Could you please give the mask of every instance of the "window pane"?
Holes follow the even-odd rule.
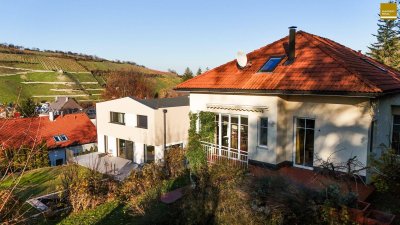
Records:
[[[277,66],[281,60],[283,58],[277,57],[273,57],[269,59],[263,66],[260,71],[261,72],[272,72]]]
[[[305,127],[305,119],[297,119],[297,127]]]
[[[260,145],[262,145],[267,146],[268,144],[268,129],[266,128],[260,128]]]
[[[240,139],[240,150],[244,151],[248,151],[248,131],[247,120],[245,124],[242,123],[240,127],[241,138]]]
[[[238,148],[238,125],[232,123],[231,126],[231,148],[239,149]]]
[[[400,125],[395,125],[394,123],[393,127],[392,136],[392,147],[394,151],[398,154],[400,154]]]
[[[146,152],[145,151],[146,161],[147,163],[152,162],[154,161],[155,157],[155,150],[154,146],[147,146],[145,150]]]
[[[400,124],[400,115],[393,115],[393,123],[396,124]]]
[[[238,117],[236,116],[231,116],[231,123],[238,124]]]
[[[310,129],[306,129],[306,139],[304,153],[304,165],[307,166],[312,167],[313,165],[314,144],[314,130]],[[307,124],[308,122],[310,120],[307,120]]]
[[[241,116],[241,124],[246,125],[248,125],[248,118],[247,117]]]
[[[295,158],[296,164],[301,165],[303,165],[304,161],[304,145],[305,129],[301,128],[297,128],[296,143],[296,156]]]
[[[268,118],[261,118],[260,125],[262,127],[268,127]]]
[[[142,128],[148,129],[147,128],[147,116],[141,115],[137,115],[137,127]]]
[[[307,119],[306,122],[306,127],[309,128],[314,129],[315,125],[315,120],[309,119]]]

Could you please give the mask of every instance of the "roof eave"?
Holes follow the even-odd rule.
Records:
[[[265,95],[307,95],[330,96],[353,97],[360,97],[375,98],[388,94],[390,93],[374,92],[359,92],[337,91],[309,91],[287,90],[271,90],[249,89],[229,89],[199,88],[175,88],[174,90],[180,92],[203,93],[216,94],[214,93],[233,94],[242,94]],[[400,92],[400,89],[399,91],[396,92]]]

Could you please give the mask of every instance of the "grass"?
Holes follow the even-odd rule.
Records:
[[[59,166],[57,167],[48,167],[31,170],[24,173],[19,184],[14,192],[19,198],[23,201],[35,196],[39,196],[54,192],[56,191],[57,186],[61,184],[61,180],[59,175],[63,173],[65,166]],[[0,189],[4,189],[8,188],[13,184],[13,180],[18,177],[15,175],[9,177],[5,180],[0,183]]]
[[[0,67],[0,75],[3,74],[13,74],[21,72],[25,72],[22,70],[21,70],[6,68]]]
[[[97,81],[93,76],[91,73],[72,73],[69,75],[74,77],[81,82],[97,82]]]

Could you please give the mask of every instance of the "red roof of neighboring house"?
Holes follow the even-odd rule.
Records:
[[[32,146],[35,144],[40,144],[42,140],[46,141],[48,148],[52,149],[70,146],[79,145],[96,142],[97,140],[96,128],[85,113],[79,113],[77,114],[70,114],[57,117],[54,121],[50,121],[48,116],[29,118],[5,119],[0,119],[0,145],[4,148],[18,148],[22,145],[27,146]],[[69,139],[66,141],[56,142],[53,136],[64,134]]]
[[[231,61],[184,82],[180,84],[175,88],[178,90],[187,90],[194,91],[198,90],[215,91],[238,91],[247,92],[251,91],[262,92],[271,92],[284,93],[297,92],[322,93],[326,92],[333,93],[344,93],[377,94],[395,91],[400,91],[400,72],[381,64],[366,56],[331,40],[307,33],[299,30],[296,34],[296,59],[291,65],[283,65],[287,58],[286,56],[272,73],[262,73],[258,72],[270,57],[286,55],[285,51],[283,46],[288,44],[288,36],[266,46],[247,54],[248,64],[245,68],[241,69],[237,66],[236,60]]]

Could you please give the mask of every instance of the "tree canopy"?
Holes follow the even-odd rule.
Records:
[[[370,44],[372,45],[368,47],[370,51],[367,55],[384,64],[396,69],[400,69],[400,32],[399,34],[400,23],[395,20],[379,20],[377,34],[373,34],[377,39],[376,43]]]

